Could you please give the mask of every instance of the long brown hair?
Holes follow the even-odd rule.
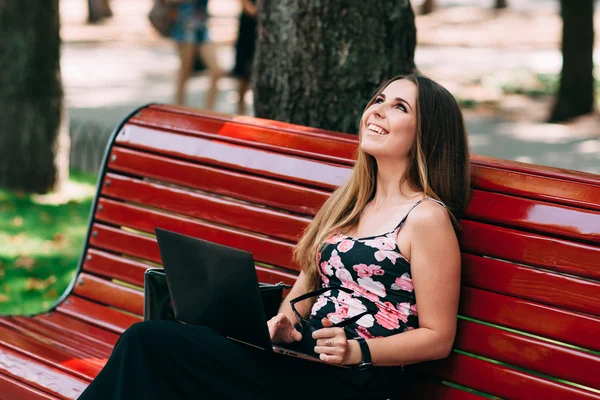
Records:
[[[403,79],[413,82],[417,87],[417,129],[416,138],[409,154],[409,165],[401,183],[407,181],[415,190],[423,192],[427,196],[441,201],[447,206],[456,232],[459,228],[458,220],[462,215],[468,203],[470,195],[470,167],[468,141],[461,110],[453,96],[444,88],[429,78],[415,74],[397,76],[381,85],[367,105],[365,110],[371,106],[379,94],[392,82]],[[307,278],[307,290],[315,290],[320,284],[317,261],[319,249],[326,238],[333,233],[346,231],[357,225],[360,215],[368,202],[374,198],[376,189],[377,165],[375,158],[364,151],[359,146],[356,163],[347,181],[335,191],[322,207],[306,230],[294,251],[294,260],[300,265]],[[363,133],[361,121],[359,128],[359,143]]]

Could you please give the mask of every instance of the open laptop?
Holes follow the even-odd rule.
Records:
[[[323,363],[320,359],[314,356],[282,347],[271,342],[261,298],[252,253],[155,227],[155,231],[176,317],[180,322],[211,327],[231,339],[266,351],[316,362]]]

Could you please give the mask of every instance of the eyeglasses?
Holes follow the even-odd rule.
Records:
[[[302,315],[296,310],[295,304],[306,299],[317,296],[332,290],[339,290],[349,294],[355,293],[354,291],[346,287],[338,286],[334,286],[332,287],[325,287],[312,292],[307,293],[290,300],[290,306],[298,321],[296,329],[302,332],[305,331],[314,331],[315,327],[311,325],[309,321],[302,317]],[[378,311],[368,310],[363,312],[332,325],[331,327],[344,327],[356,322],[366,315],[376,314]],[[372,302],[368,300],[370,304]]]

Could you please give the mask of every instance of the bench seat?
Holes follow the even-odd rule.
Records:
[[[259,281],[293,283],[300,268],[291,261],[294,244],[321,205],[349,174],[357,144],[356,136],[249,117],[224,116],[181,107],[152,105],[133,112],[116,130],[107,148],[80,265],[70,288],[51,311],[36,316],[0,317],[0,399],[74,399],[102,368],[121,332],[143,317],[143,271],[161,264],[153,231],[156,226],[253,252]],[[600,176],[585,173],[473,156],[473,196],[462,223],[461,244],[463,269],[458,331],[453,353],[448,359],[408,367],[414,378],[413,397],[427,399],[483,399],[485,395],[509,399],[600,399]]]

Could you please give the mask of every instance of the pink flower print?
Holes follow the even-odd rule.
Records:
[[[359,277],[364,278],[369,277],[373,275],[375,275],[379,276],[384,275],[384,271],[380,266],[373,264],[372,264],[368,266],[365,264],[358,264],[353,267],[353,268],[357,273]]]
[[[397,247],[395,239],[395,233],[375,238],[370,240],[364,241],[365,245],[379,249],[374,254],[376,260],[380,262],[387,258],[394,264],[398,258],[402,255],[396,251],[394,251]]]
[[[360,326],[362,327],[369,328],[373,326],[375,321],[373,315],[367,314],[359,319],[356,323]]]
[[[394,330],[400,328],[400,321],[406,323],[408,316],[402,313],[398,310],[389,302],[382,303],[384,304],[376,303],[376,304],[380,311],[375,315],[375,318],[380,325],[385,328],[389,330]]]
[[[326,297],[322,296],[320,296],[314,304],[311,310],[311,315],[316,315],[316,314],[322,307],[326,305],[328,301]]]
[[[404,303],[399,303],[396,307],[396,308],[402,316],[403,318],[404,323],[408,320],[408,316],[413,314],[412,313],[410,303],[406,302],[402,302]]]
[[[344,253],[350,250],[354,245],[354,241],[350,240],[343,240],[338,244],[337,249],[339,252]]]
[[[358,335],[363,338],[366,339],[371,339],[375,337],[368,331],[366,327],[362,326],[358,326],[356,330]]]
[[[414,304],[410,306],[410,309],[413,315],[418,315],[417,306],[418,305]]]
[[[365,264],[358,264],[354,266],[353,267],[353,268],[357,273],[360,278],[368,277],[371,276],[371,273],[368,266]]]
[[[320,275],[322,283],[326,286],[330,285],[329,284],[329,278],[321,272],[320,271]]]
[[[333,270],[331,266],[328,262],[325,261],[320,264],[321,270],[325,275],[332,276],[333,274]]]
[[[335,312],[327,314],[327,318],[332,322],[335,324],[341,322],[346,319],[348,318],[348,310],[349,310],[348,306],[339,306]]]
[[[380,250],[375,252],[374,256],[376,260],[380,262],[387,258],[394,264],[395,264],[397,259],[401,257],[402,257],[400,253],[395,251],[387,250]]]
[[[379,297],[375,294],[367,290],[367,289],[352,281],[353,282],[347,282],[343,285],[345,286],[352,290],[356,293],[363,297],[364,297],[373,302],[378,302],[380,301]]]
[[[344,268],[344,266],[336,250],[333,250],[330,257],[329,261],[328,261],[335,269]]]
[[[395,282],[391,285],[391,289],[396,290],[401,290],[411,292],[415,289],[414,288],[412,280],[409,274],[408,273],[404,273],[401,277],[396,278]]]
[[[349,284],[354,284],[353,278],[352,277],[349,271],[343,268],[339,268],[335,273],[336,277],[341,281],[344,286],[346,286]]]
[[[386,296],[386,292],[384,284],[380,282],[375,281],[369,277],[364,278],[358,278],[357,282],[361,287],[370,292],[376,295],[381,298]]]

